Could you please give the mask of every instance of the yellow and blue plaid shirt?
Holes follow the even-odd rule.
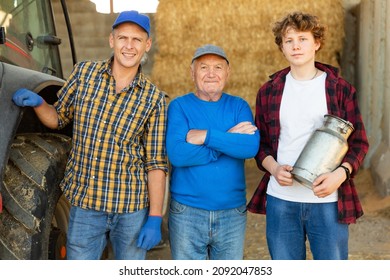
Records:
[[[156,169],[161,169],[167,172],[167,160],[165,146],[166,120],[166,102],[164,94],[155,87],[141,72],[141,68],[132,83],[120,92],[115,92],[115,80],[111,73],[112,58],[107,60],[94,62],[88,61],[77,64],[66,83],[58,93],[58,100],[54,105],[58,114],[60,129],[73,120],[73,146],[67,164],[61,187],[71,204],[82,208],[113,213],[124,213],[137,211],[149,206],[147,182],[147,172]]]

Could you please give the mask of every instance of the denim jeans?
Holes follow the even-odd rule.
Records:
[[[306,239],[308,239],[313,259],[322,260],[341,260],[348,259],[348,247],[349,229],[347,224],[338,223],[337,218],[337,202],[325,203],[301,203],[282,200],[268,195],[266,209],[266,232],[268,248],[272,259],[279,260],[301,260],[306,259]]]
[[[168,226],[169,224],[170,243],[172,258],[176,260],[203,260],[207,259],[214,260],[230,260],[243,258],[247,214],[245,205],[237,208],[227,210],[211,211],[190,207],[171,199]]]
[[[83,209],[79,207],[72,206],[70,212],[70,218],[67,236],[67,259],[76,260],[95,260],[100,259],[107,242],[108,237],[112,246],[115,259],[122,260],[134,259],[143,260],[146,256],[146,250],[136,247],[137,239],[140,232],[141,228],[146,221],[148,213],[148,209],[144,209],[136,212],[119,214],[117,213],[109,213]]]

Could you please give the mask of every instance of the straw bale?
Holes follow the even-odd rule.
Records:
[[[254,110],[256,94],[259,88],[268,78],[274,72],[289,65],[275,44],[271,28],[273,23],[281,18],[289,12],[298,11],[308,12],[317,15],[321,21],[328,26],[328,30],[324,47],[317,53],[317,60],[333,65],[338,67],[343,45],[344,33],[344,12],[341,1],[337,0],[308,1],[296,0],[276,0],[272,1],[260,0],[228,0],[220,1],[198,0],[160,0],[157,12],[154,17],[155,23],[155,39],[158,47],[154,57],[154,62],[151,77],[154,82],[172,98],[194,90],[194,85],[190,77],[190,67],[191,59],[196,48],[205,44],[215,44],[221,46],[228,55],[232,68],[232,72],[225,91],[245,98]]]

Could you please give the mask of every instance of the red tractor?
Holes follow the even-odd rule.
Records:
[[[42,125],[31,108],[21,108],[12,103],[12,95],[19,88],[27,88],[39,94],[49,103],[54,103],[57,98],[56,93],[64,83],[58,46],[62,41],[56,35],[53,12],[50,0],[1,0],[0,5],[0,115],[0,181],[0,259],[64,259],[66,255],[66,235],[68,223],[69,205],[62,195],[59,185],[62,178],[71,144],[71,126],[59,131],[51,131]],[[62,9],[67,26],[73,61],[76,62],[71,29],[65,0],[61,0]]]

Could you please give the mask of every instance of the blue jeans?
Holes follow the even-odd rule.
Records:
[[[327,203],[301,203],[282,200],[268,195],[266,209],[266,232],[268,248],[272,259],[279,260],[302,260],[306,259],[306,239],[308,239],[310,245],[310,249],[314,259],[321,260],[343,260],[348,259],[348,247],[349,229],[347,224],[338,223],[337,218],[337,202]]]
[[[135,259],[144,260],[146,256],[146,250],[136,247],[137,241],[141,228],[146,221],[148,213],[148,209],[144,209],[136,212],[119,214],[117,213],[109,213],[83,209],[79,207],[72,206],[70,212],[70,218],[67,236],[67,259],[72,260],[96,260],[100,259],[103,251],[106,246],[108,237],[111,243],[115,259],[122,260]]]
[[[245,205],[237,208],[227,210],[211,211],[190,207],[171,199],[168,226],[169,224],[170,244],[172,258],[176,260],[203,260],[207,259],[214,260],[225,260],[242,259],[243,255],[245,236],[247,214]]]

